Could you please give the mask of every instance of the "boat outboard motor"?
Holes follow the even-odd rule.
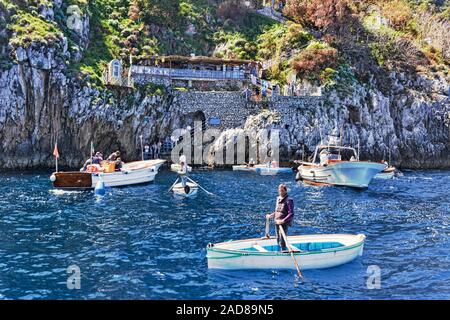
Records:
[[[101,180],[99,180],[96,184],[94,191],[94,194],[100,196],[104,196],[106,194],[106,190],[104,182]]]

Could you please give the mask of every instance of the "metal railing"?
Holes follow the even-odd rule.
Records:
[[[154,67],[142,66],[132,66],[132,74],[168,77],[177,79],[211,79],[216,80],[225,79],[242,80],[246,79],[245,72],[242,70],[224,71],[206,70],[184,69],[175,69]]]

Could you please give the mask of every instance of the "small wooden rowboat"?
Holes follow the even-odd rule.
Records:
[[[397,170],[396,168],[391,166],[392,167],[388,167],[376,175],[375,176],[374,178],[377,179],[393,179],[396,175]]]
[[[290,252],[281,252],[279,247],[275,238],[257,238],[243,240],[226,242],[215,244],[208,244],[207,251],[208,268],[217,269],[295,269]],[[366,236],[362,234],[355,235],[343,234],[322,234],[320,235],[311,235],[291,236],[287,237],[294,253],[295,258],[301,270],[327,268],[338,266],[349,262],[362,255]]]
[[[146,183],[153,181],[158,172],[159,168],[166,160],[154,159],[156,160],[137,161],[124,164],[120,171],[108,172],[100,172],[61,171],[53,173],[50,178],[55,188],[62,189],[93,189],[99,180],[103,181],[106,187],[116,187],[123,186]]]
[[[174,195],[184,197],[191,197],[197,194],[198,190],[198,185],[195,183],[191,182],[187,182],[186,187],[183,187],[182,182],[175,184],[172,189]]]

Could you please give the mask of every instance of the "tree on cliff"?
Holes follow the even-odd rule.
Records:
[[[350,15],[351,11],[347,0],[287,0],[286,5],[284,9],[284,13],[303,25],[319,29],[325,32],[328,32],[339,27]]]

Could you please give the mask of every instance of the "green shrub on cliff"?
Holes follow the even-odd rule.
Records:
[[[28,47],[33,43],[42,43],[43,45],[50,46],[60,41],[63,35],[57,24],[45,20],[41,17],[34,14],[20,10],[11,18],[12,22],[8,27],[10,28],[14,35],[10,42],[13,47]]]
[[[303,28],[300,24],[288,22],[287,24],[278,24],[273,26],[258,37],[258,49],[257,58],[261,60],[269,60],[268,78],[274,82],[285,85],[288,74],[292,73],[293,69],[289,61],[291,58],[303,50],[314,38],[308,31]]]
[[[280,23],[252,11],[243,1],[233,0],[216,1],[198,0],[63,0],[60,7],[47,0],[0,0],[0,9],[12,13],[7,21],[0,14],[0,27],[10,32],[0,32],[0,46],[10,43],[15,47],[39,43],[46,45],[58,45],[63,32],[67,39],[72,60],[68,62],[70,70],[93,85],[100,85],[102,73],[107,63],[114,58],[122,59],[127,65],[130,54],[135,60],[155,55],[181,54],[211,55],[227,58],[256,59],[264,62],[268,69],[264,71],[266,78],[280,84],[286,84],[294,72],[299,80],[306,78],[331,87],[349,70],[354,77],[364,81],[380,70],[409,67],[410,71],[427,65],[447,73],[450,53],[448,42],[450,35],[448,8],[435,1],[389,0],[357,1],[341,0],[288,0],[284,14],[294,22]],[[90,28],[88,49],[82,50],[84,38],[66,26],[68,16],[67,9],[71,5],[77,5],[83,14],[89,14]],[[45,13],[47,8],[53,8],[55,16],[54,21],[46,20],[39,12]],[[0,63],[8,60],[9,51],[0,58]]]

